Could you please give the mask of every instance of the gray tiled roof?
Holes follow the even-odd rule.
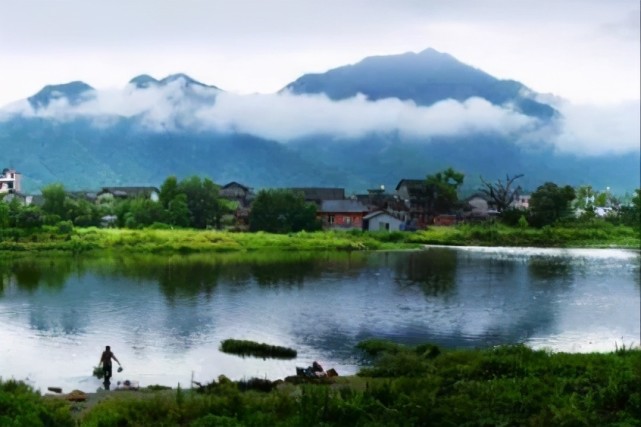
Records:
[[[320,212],[329,213],[334,212],[339,213],[361,213],[368,212],[368,208],[360,202],[356,200],[349,200],[323,200],[321,203]]]

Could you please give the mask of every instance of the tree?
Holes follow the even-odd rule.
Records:
[[[167,217],[169,224],[174,225],[180,227],[188,227],[190,215],[187,203],[187,198],[185,194],[177,194],[169,203],[167,209]]]
[[[551,224],[570,215],[571,210],[570,205],[575,198],[575,190],[569,185],[560,188],[556,183],[547,182],[542,185],[531,195],[530,203],[530,210],[531,214],[530,223],[535,226],[539,227]]]
[[[486,182],[481,176],[481,181],[485,188],[479,190],[488,197],[490,201],[496,205],[498,211],[502,212],[507,209],[508,209],[511,204],[519,195],[522,190],[520,186],[513,188],[514,181],[524,176],[523,174],[516,175],[512,177],[506,174],[506,180],[504,184],[500,179],[495,183]]]
[[[0,199],[0,228],[8,228],[10,225],[10,210],[8,204],[4,202]]]
[[[209,226],[219,226],[221,217],[223,212],[222,206],[219,200],[219,187],[208,178],[201,180],[201,177],[194,176],[180,182],[177,188],[178,192],[186,195],[190,218],[190,226],[197,228],[205,228]]]
[[[641,229],[641,189],[636,189],[630,205],[622,206],[619,213],[620,218],[622,223],[626,225],[635,227]]]
[[[462,185],[464,178],[464,174],[456,171],[450,167],[450,168],[432,175],[428,175],[425,182],[426,192],[425,196],[426,206],[426,210],[428,214],[433,215],[440,213],[449,212],[456,208],[458,204],[458,188]]]
[[[66,217],[65,200],[66,202],[66,193],[63,185],[59,183],[56,183],[45,186],[42,190],[43,201],[42,210],[45,214],[58,216],[61,219],[71,219]]]
[[[290,190],[272,189],[270,190],[261,190],[256,197],[253,203],[249,216],[249,223],[250,231],[265,231],[275,233],[282,233],[295,232],[304,230],[311,231],[320,229],[320,224],[316,217],[316,208],[314,204],[306,203],[302,195]]]
[[[159,200],[162,206],[166,209],[168,209],[171,202],[179,193],[178,190],[178,179],[174,176],[170,176],[165,180],[160,189]]]

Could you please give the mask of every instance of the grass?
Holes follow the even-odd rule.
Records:
[[[386,250],[417,248],[424,244],[498,246],[571,247],[614,247],[638,249],[641,245],[641,237],[638,229],[602,222],[585,224],[579,223],[538,229],[511,227],[496,223],[461,225],[453,227],[434,227],[416,232],[364,232],[357,230],[345,232],[332,231],[292,233],[288,234],[252,233],[238,233],[223,231],[183,229],[170,230],[154,229],[135,230],[121,229],[75,228],[68,233],[60,233],[49,228],[34,231],[24,230],[3,230],[0,234],[0,251],[14,254],[40,252],[80,253],[104,251],[123,253],[151,253],[172,254],[246,252],[271,250],[290,251],[316,251],[320,250],[337,251]]]
[[[297,385],[289,382],[252,379],[234,382],[223,376],[204,387],[192,390],[142,390],[138,392],[109,393],[101,400],[71,415],[73,406],[59,398],[42,398],[23,383],[12,381],[0,382],[0,425],[158,426],[296,426],[319,425],[329,426],[512,425],[632,426],[641,424],[641,349],[623,347],[612,353],[572,354],[533,350],[522,345],[514,345],[472,350],[442,350],[431,344],[408,346],[377,340],[359,343],[367,363],[357,376],[332,378],[332,382]]]
[[[227,339],[221,342],[221,351],[229,354],[233,354],[245,357],[246,356],[250,356],[262,358],[293,359],[297,357],[297,351],[288,347],[277,346],[246,340]]]

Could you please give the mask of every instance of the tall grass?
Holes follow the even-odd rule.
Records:
[[[637,248],[641,245],[641,237],[638,231],[630,227],[606,223],[574,224],[542,227],[542,229],[510,227],[501,224],[490,223],[470,225],[466,224],[450,227],[433,227],[419,232],[364,232],[360,231],[342,232],[331,231],[290,233],[286,235],[260,232],[254,233],[235,233],[223,231],[182,229],[171,230],[159,229],[130,230],[120,229],[75,228],[68,233],[60,233],[54,230],[44,229],[39,231],[5,230],[0,234],[0,250],[14,253],[39,251],[72,253],[76,254],[99,251],[116,251],[120,253],[161,253],[166,254],[243,252],[270,250],[291,251],[304,251],[333,250],[341,251],[386,250],[416,248],[425,244],[501,246],[574,247],[616,247]]]

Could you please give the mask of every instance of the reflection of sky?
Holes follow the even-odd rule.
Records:
[[[188,385],[192,374],[197,381],[207,382],[221,374],[237,379],[250,376],[281,378],[318,359],[325,368],[334,367],[342,374],[355,373],[357,361],[354,346],[361,338],[384,337],[407,343],[432,342],[451,347],[474,347],[526,341],[534,346],[571,351],[605,350],[623,344],[639,343],[639,253],[611,250],[465,249],[433,249],[419,253],[371,253],[365,263],[332,259],[308,266],[313,272],[296,271],[294,284],[291,270],[280,274],[275,266],[267,286],[261,284],[239,264],[216,270],[216,280],[206,288],[172,289],[170,296],[151,270],[143,276],[129,277],[122,271],[96,273],[89,267],[67,277],[65,286],[20,288],[13,278],[0,296],[0,377],[32,380],[37,387],[58,386],[94,391],[100,382],[89,376],[105,345],[110,344],[126,369],[113,380],[131,379],[146,384]],[[218,352],[220,341],[227,338],[246,339],[297,348],[300,357],[294,361],[244,359]],[[437,282],[423,275],[438,274]],[[407,268],[410,255],[414,266]],[[197,281],[204,278],[201,268]]]

